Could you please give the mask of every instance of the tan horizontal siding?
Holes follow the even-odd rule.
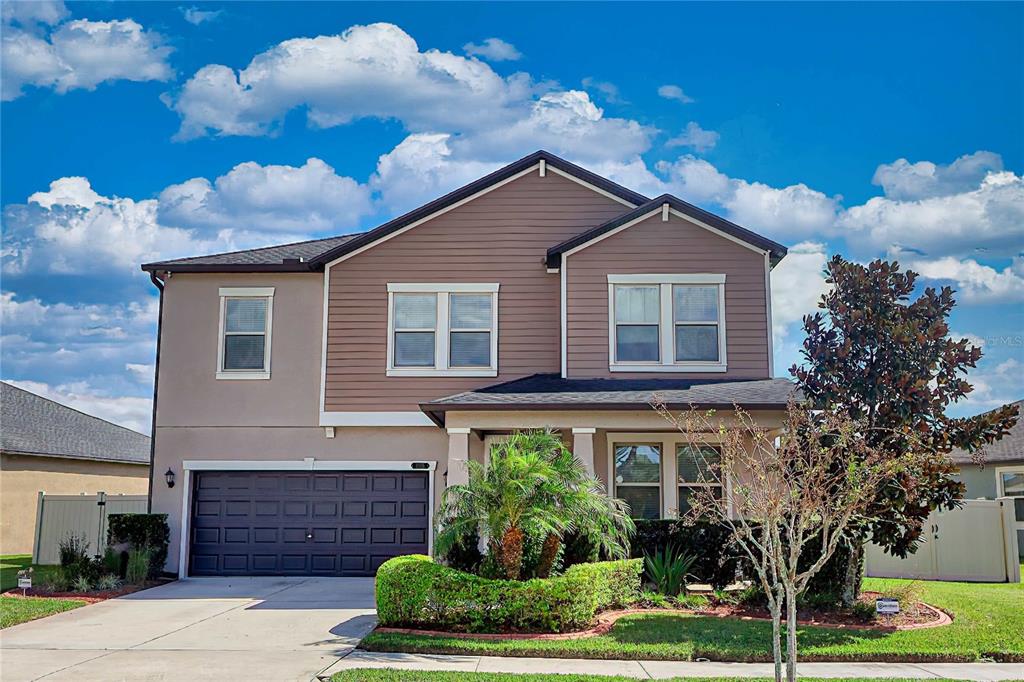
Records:
[[[533,172],[338,264],[331,269],[328,306],[327,377],[324,402],[326,411],[416,411],[420,402],[539,372],[560,371],[560,275],[547,273],[543,261],[547,248],[627,211],[628,207],[551,172],[543,178]],[[478,378],[386,377],[387,303],[386,285],[390,282],[499,282],[499,376]]]
[[[579,251],[567,259],[567,370],[570,378],[614,377],[619,378],[764,378],[768,376],[768,335],[764,274],[764,260],[762,255],[674,215],[665,223],[659,214]],[[608,306],[608,274],[656,274],[725,274],[727,362],[727,373],[609,373]]]

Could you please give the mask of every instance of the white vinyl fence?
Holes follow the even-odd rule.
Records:
[[[40,492],[38,496],[36,523],[33,550],[33,564],[59,564],[59,543],[70,534],[76,534],[85,538],[92,554],[101,554],[106,547],[107,525],[107,514],[128,513],[145,513],[147,509],[147,495],[107,495],[103,492],[93,495],[50,495]]]
[[[871,577],[886,577],[979,582],[1020,582],[1020,559],[1013,498],[1004,497],[994,500],[966,500],[960,508],[949,511],[933,512],[926,521],[923,539],[916,552],[903,559],[889,555],[876,545],[868,544],[865,552],[866,574]]]

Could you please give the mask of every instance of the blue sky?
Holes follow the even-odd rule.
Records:
[[[4,236],[2,377],[140,430],[146,429],[154,350],[155,292],[137,266],[142,261],[361,231],[540,147],[549,149],[649,195],[669,191],[789,245],[793,251],[775,273],[777,373],[797,359],[798,321],[822,291],[821,264],[833,252],[863,261],[888,255],[924,274],[926,284],[952,284],[960,293],[952,330],[981,344],[986,358],[970,377],[978,389],[963,414],[1023,397],[1024,343],[1024,6],[1017,4],[620,4],[46,3],[3,3],[2,199]]]

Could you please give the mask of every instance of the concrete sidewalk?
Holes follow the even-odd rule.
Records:
[[[334,673],[357,668],[381,668],[473,672],[586,674],[611,676],[616,675],[641,679],[660,679],[674,677],[774,677],[773,664],[697,662],[564,659],[378,653],[355,650],[321,673],[320,679],[329,679]],[[893,678],[974,680],[980,682],[995,682],[1001,680],[1024,680],[1024,664],[1014,663],[800,663],[797,668],[801,677],[832,678]]]

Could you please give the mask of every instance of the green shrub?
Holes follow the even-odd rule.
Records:
[[[147,547],[129,549],[126,573],[126,579],[129,583],[136,584],[142,584],[150,574],[152,563],[152,557],[153,553],[151,549]]]
[[[102,563],[89,555],[89,544],[85,537],[74,533],[70,533],[58,543],[60,565],[59,569],[60,577],[59,582],[64,586],[60,589],[71,589],[80,579],[90,584],[100,575]]]
[[[378,569],[376,584],[378,619],[381,625],[472,632],[518,631],[523,632],[561,632],[587,628],[598,611],[630,605],[640,597],[641,560],[629,560],[575,565],[558,577],[520,581],[487,579],[434,563],[428,556],[416,555],[392,558]]]
[[[644,560],[647,576],[661,594],[674,598],[684,591],[690,570],[696,559],[695,555],[678,552],[675,548],[670,546],[651,554],[646,555]]]
[[[80,575],[73,581],[72,586],[75,592],[84,593],[89,592],[92,588],[90,581],[85,575]]]
[[[147,575],[156,576],[162,571],[167,558],[170,534],[166,514],[109,514],[108,519],[108,544],[114,546],[124,544],[130,549],[150,548],[150,567]]]
[[[632,543],[633,557],[643,557],[672,547],[680,552],[697,557],[689,570],[693,575],[694,582],[707,583],[716,588],[723,588],[735,581],[740,572],[742,551],[733,542],[731,532],[725,524],[705,522],[697,522],[688,526],[682,520],[637,520],[635,533]]]
[[[121,581],[116,575],[108,573],[100,577],[96,584],[97,589],[104,590],[114,590],[121,586]]]

